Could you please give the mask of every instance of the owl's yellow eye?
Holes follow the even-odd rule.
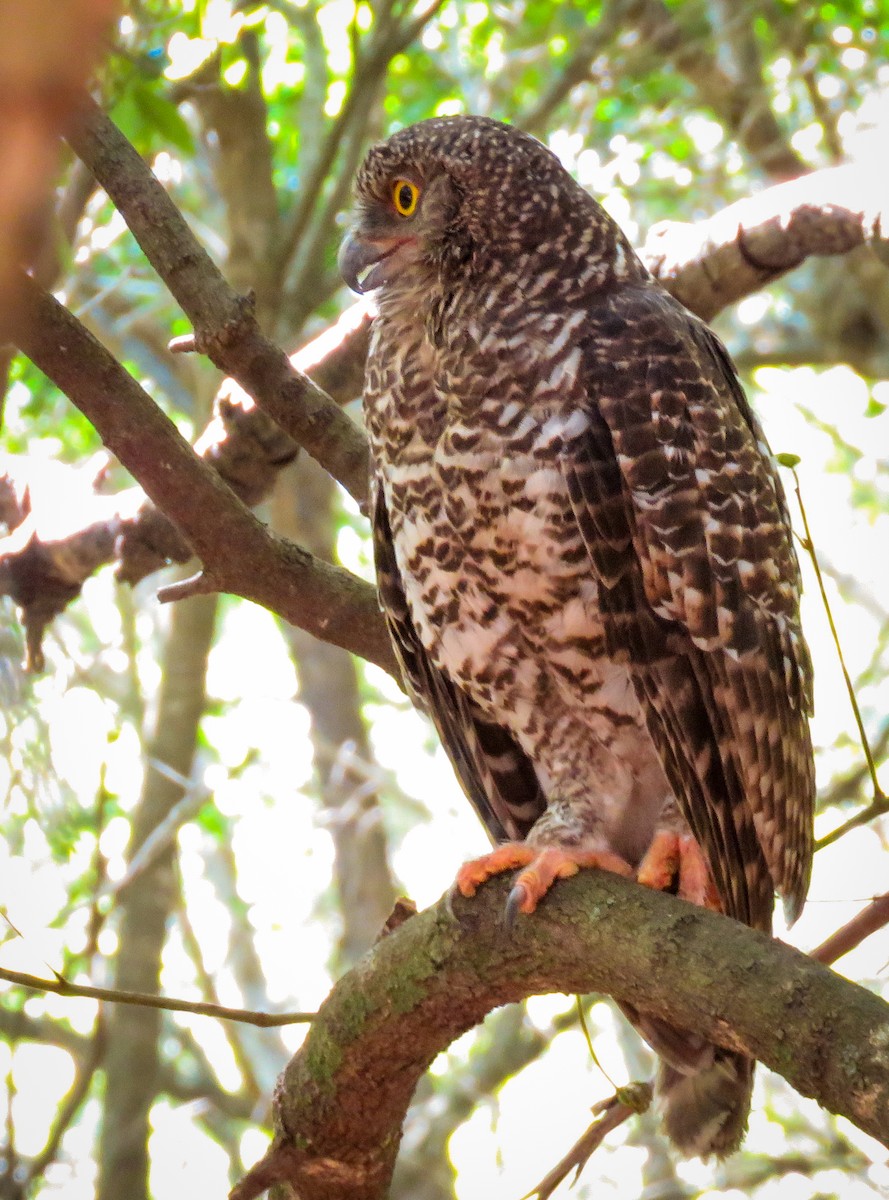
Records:
[[[414,213],[419,199],[419,188],[410,181],[403,179],[396,179],[393,185],[392,192],[392,199],[396,210],[401,216],[408,217]]]

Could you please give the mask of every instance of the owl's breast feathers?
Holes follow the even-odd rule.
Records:
[[[758,925],[767,924],[773,885],[798,912],[807,883],[811,851],[810,665],[798,622],[799,578],[781,486],[763,438],[721,345],[706,328],[644,276],[602,287],[590,269],[585,294],[572,273],[569,304],[557,305],[557,279],[536,290],[505,268],[488,289],[479,289],[474,271],[443,295],[430,288],[409,306],[383,306],[368,373],[368,423],[406,597],[421,642],[436,664],[496,717],[541,702],[541,674],[558,674],[559,688],[591,693],[626,665],[668,775],[699,838],[716,861],[715,874],[730,911]],[[490,675],[495,661],[510,665],[508,690],[492,696]],[[708,793],[715,786],[732,800],[715,805]]]

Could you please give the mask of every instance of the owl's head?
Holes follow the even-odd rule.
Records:
[[[353,290],[364,292],[394,284],[406,276],[417,277],[459,267],[479,254],[509,262],[517,254],[549,249],[571,237],[573,225],[595,221],[601,210],[544,145],[516,128],[488,118],[473,116],[433,118],[403,129],[370,150],[357,175],[357,217],[339,252],[341,275]]]

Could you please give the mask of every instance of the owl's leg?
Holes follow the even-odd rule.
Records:
[[[582,850],[552,846],[541,848],[522,842],[507,842],[497,847],[490,853],[467,863],[457,872],[456,887],[466,897],[473,896],[480,885],[497,874],[518,868],[524,868],[516,878],[507,901],[505,920],[507,925],[512,925],[518,912],[531,915],[556,879],[574,876],[580,869],[594,867],[627,877],[633,876],[633,870],[619,855],[607,850]]]
[[[655,890],[668,891],[675,886],[678,895],[692,903],[717,911],[722,911],[722,905],[711,876],[708,864],[698,843],[692,836],[662,830],[656,833],[648,850],[639,865],[636,875],[638,882]]]

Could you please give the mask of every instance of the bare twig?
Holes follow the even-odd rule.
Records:
[[[59,975],[54,979],[47,979],[0,967],[0,979],[31,990],[94,999],[102,1001],[212,1017],[217,1019],[235,1021],[266,1028],[313,1022],[316,1014],[301,1012],[272,1014],[232,1008],[211,1003],[195,1002],[143,993],[103,988],[73,983]]]
[[[889,812],[889,798],[882,794],[851,818],[815,842],[815,851],[821,850],[834,843],[854,829],[865,825]]]
[[[572,1170],[576,1170],[573,1183],[576,1183],[586,1163],[608,1134],[634,1115],[647,1111],[653,1097],[653,1086],[646,1082],[637,1082],[620,1089],[614,1096],[593,1106],[592,1111],[597,1118],[556,1166],[532,1189],[521,1200],[547,1200]]]
[[[801,492],[801,487],[795,464],[788,460],[786,464],[790,466],[794,477],[795,492],[803,523],[805,535],[804,548],[809,555],[813,565],[821,598],[826,614],[853,712],[865,758],[872,781],[874,796],[873,804],[877,805],[889,803],[879,784],[875,763],[850,674],[847,667],[824,583]]]
[[[835,932],[819,946],[811,952],[811,957],[825,964],[831,964],[860,945],[866,938],[889,923],[889,892],[875,899],[845,925]]]
[[[98,891],[97,898],[109,895],[119,895],[152,865],[163,852],[167,851],[176,838],[181,827],[192,820],[211,796],[210,791],[201,783],[188,779],[167,764],[156,758],[149,757],[146,765],[183,789],[184,795],[170,809],[133,853],[124,875],[119,879],[105,882]]]

